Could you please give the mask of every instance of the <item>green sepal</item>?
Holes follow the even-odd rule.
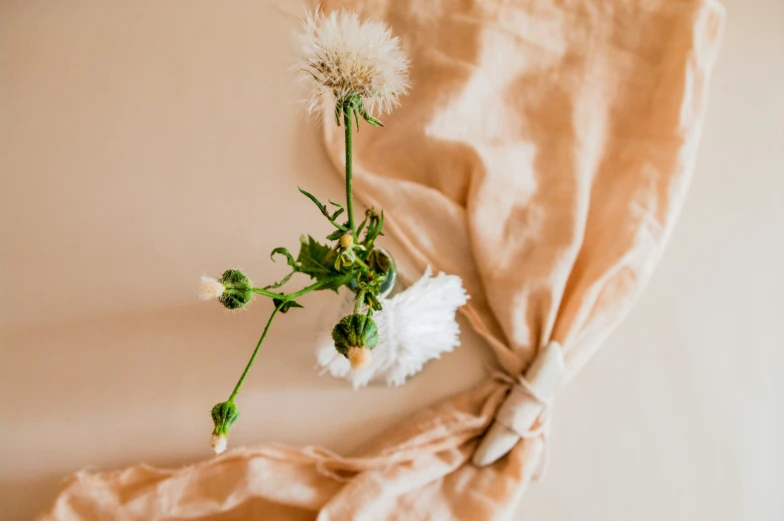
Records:
[[[341,125],[341,119],[343,107],[343,103],[340,99],[336,104],[335,111],[335,120],[338,127],[342,126]]]
[[[378,328],[376,324],[368,314],[353,314],[347,316],[340,320],[333,329],[332,336],[336,350],[343,355],[347,357],[348,349],[352,347],[363,347],[373,350],[378,342]]]
[[[217,404],[212,408],[211,413],[214,425],[214,429],[213,434],[218,435],[226,435],[231,427],[235,424],[239,417],[239,410],[233,402],[222,402]]]
[[[360,113],[365,120],[372,125],[378,127],[385,127],[381,121],[370,115],[368,113],[364,107],[364,104],[360,102],[357,108]]]

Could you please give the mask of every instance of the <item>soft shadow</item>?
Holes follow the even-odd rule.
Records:
[[[213,404],[227,398],[253,349],[270,310],[270,302],[259,300],[248,311],[232,314],[212,303],[43,326],[20,326],[3,331],[3,351],[15,364],[0,366],[0,395],[8,397],[2,405],[3,444],[0,448],[4,478],[0,483],[0,497],[5,511],[2,519],[21,519],[25,505],[36,504],[42,510],[51,500],[61,477],[83,468],[113,469],[140,462],[175,467],[209,457],[208,440],[212,427],[209,411]],[[302,300],[307,309],[295,310],[277,319],[237,401],[242,417],[230,435],[232,447],[279,440],[294,445],[319,445],[347,454],[419,409],[475,384],[484,377],[484,366],[491,361],[482,341],[464,324],[463,347],[428,365],[422,373],[401,388],[372,387],[355,392],[346,381],[319,376],[314,368],[316,340],[320,332],[327,331],[336,312],[334,294],[311,294]]]

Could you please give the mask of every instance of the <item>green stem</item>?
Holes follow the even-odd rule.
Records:
[[[279,299],[285,302],[292,300],[298,297],[320,288],[326,281],[319,281],[296,292],[289,294],[281,294],[273,292],[260,288],[252,288],[253,293],[259,294],[267,297]]]
[[[365,269],[370,271],[370,267],[363,261],[358,257],[356,257],[355,260],[355,262]]]
[[[229,403],[233,402],[239,391],[254,361],[265,338],[268,332],[272,322],[275,316],[284,303],[282,303],[275,308],[271,314],[259,340],[242,374],[228,400]]]
[[[345,162],[347,210],[348,216],[349,226],[352,236],[356,242],[356,235],[353,204],[353,144],[352,123],[353,107],[348,101],[344,101],[343,106],[343,114],[345,134]]]
[[[360,289],[356,296],[354,304],[354,314],[356,315],[360,313],[362,304],[363,304],[366,291],[365,289]]]

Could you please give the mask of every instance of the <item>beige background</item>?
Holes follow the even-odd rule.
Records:
[[[287,44],[292,23],[262,1],[0,1],[0,143],[2,242],[2,349],[0,363],[0,520],[28,520],[52,499],[60,477],[84,467],[110,469],[140,461],[173,466],[208,456],[209,407],[227,396],[260,330],[268,302],[234,316],[194,298],[197,276],[240,265],[261,282],[283,275],[285,267],[268,262],[267,253],[278,244],[295,248],[301,231],[327,231],[315,209],[295,191],[298,184],[324,197],[341,198],[341,183],[324,156],[317,130],[298,115]],[[519,520],[784,520],[784,387],[781,376],[784,363],[784,3],[780,0],[730,0],[725,41],[714,76],[711,101],[694,185],[668,249],[650,286],[625,323],[557,402],[549,472],[525,497]],[[412,411],[481,380],[490,358],[480,340],[467,330],[462,348],[436,362],[403,388],[351,391],[345,383],[316,376],[311,348],[331,295],[310,295],[305,310],[288,314],[276,324],[239,401],[244,415],[231,440],[238,445],[270,440],[323,445],[345,453]]]

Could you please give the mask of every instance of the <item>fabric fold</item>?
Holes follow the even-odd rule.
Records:
[[[710,70],[715,60],[724,18],[723,6],[711,0],[571,0],[564,2],[327,0],[325,9],[344,7],[385,22],[399,35],[412,61],[413,91],[380,132],[362,131],[356,137],[355,188],[362,203],[386,210],[387,230],[397,238],[416,265],[461,276],[471,297],[463,312],[497,355],[501,371],[516,380],[546,344],[555,340],[563,346],[566,364],[565,383],[576,374],[627,311],[649,278],[682,205],[693,165],[704,111]],[[485,469],[470,465],[470,456],[511,386],[492,377],[485,383],[413,416],[352,457],[342,457],[321,449],[266,445],[233,450],[220,457],[178,470],[163,470],[141,465],[117,472],[82,472],[68,479],[51,508],[38,519],[196,520],[271,519],[365,520],[470,519],[474,521],[498,520],[509,514],[542,463],[545,442],[540,435],[522,440],[507,456]],[[324,125],[325,142],[332,162],[342,167],[342,130]]]

